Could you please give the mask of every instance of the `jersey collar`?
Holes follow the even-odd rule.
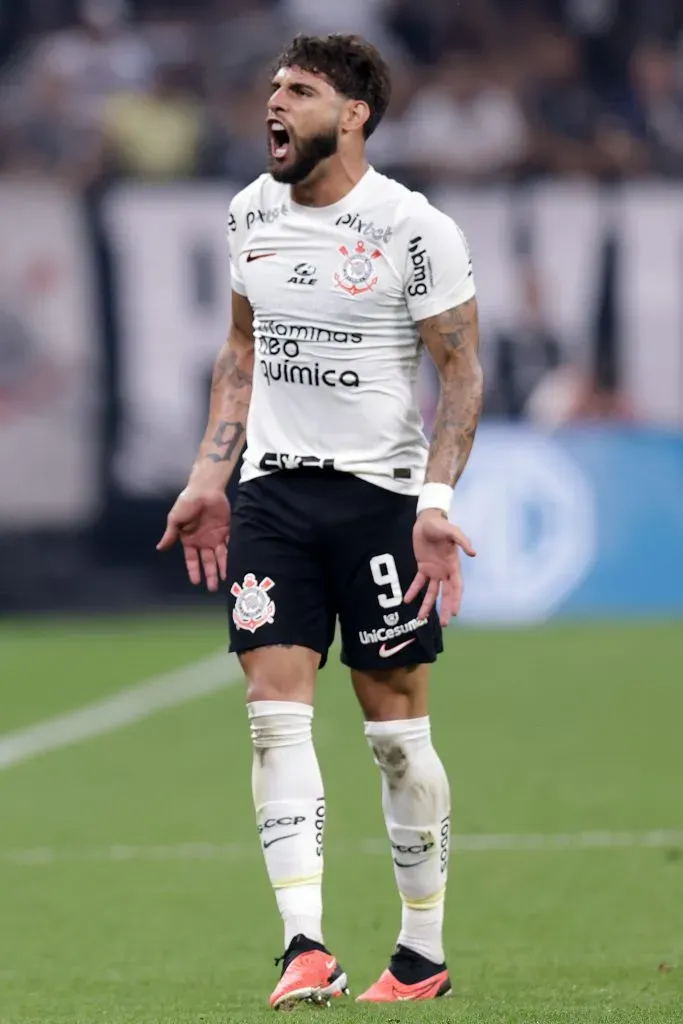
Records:
[[[335,203],[320,207],[303,205],[297,203],[290,197],[289,201],[292,211],[311,217],[321,219],[327,219],[343,212],[350,206],[358,203],[359,198],[377,174],[372,166],[368,166],[365,173],[347,194]]]

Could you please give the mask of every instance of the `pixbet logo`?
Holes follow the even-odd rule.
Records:
[[[286,215],[288,211],[287,207],[284,203],[280,206],[263,211],[259,209],[248,211],[246,215],[246,226],[249,230],[257,220],[261,223],[267,224],[271,224],[276,221],[279,217]]]
[[[368,238],[375,243],[388,243],[393,235],[393,227],[375,227],[373,220],[364,220],[356,213],[348,213],[339,217],[336,221],[336,225],[346,227],[356,231],[364,237]]]

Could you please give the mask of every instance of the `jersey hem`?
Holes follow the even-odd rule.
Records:
[[[247,297],[247,290],[245,285],[242,280],[238,277],[237,272],[231,269],[230,280],[231,289],[242,297]]]
[[[417,498],[421,492],[423,481],[411,481],[397,480],[385,474],[374,474],[354,471],[338,467],[339,471],[350,475],[386,490],[409,497]],[[239,486],[256,479],[272,475],[277,472],[293,472],[285,469],[263,470],[244,462],[239,482]]]

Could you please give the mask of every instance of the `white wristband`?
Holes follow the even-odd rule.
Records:
[[[444,512],[448,517],[450,513],[454,489],[446,484],[433,482],[424,484],[420,493],[417,505],[417,516],[426,509],[438,509]]]

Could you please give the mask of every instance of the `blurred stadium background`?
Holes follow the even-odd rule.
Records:
[[[169,503],[183,484],[205,421],[209,377],[228,323],[227,209],[232,194],[263,169],[267,63],[296,31],[358,31],[378,44],[393,65],[396,86],[390,114],[369,145],[374,166],[428,193],[469,235],[480,296],[486,413],[453,510],[481,553],[467,571],[464,611],[436,675],[434,729],[455,784],[456,854],[449,939],[460,1002],[414,1019],[448,1021],[677,1021],[682,1011],[683,550],[683,5],[677,0],[347,0],[336,4],[311,0],[0,0],[0,1004],[0,1022],[93,1021],[254,1021],[272,980],[268,958],[281,941],[250,820],[248,744],[239,691],[213,657],[227,640],[220,600],[190,589],[178,553],[160,558],[155,551]],[[329,785],[330,932],[359,989],[381,966],[395,934],[395,901],[385,848],[372,768],[342,672],[331,662],[321,692],[316,732]],[[419,396],[428,427],[435,410],[436,381],[425,362]],[[53,719],[102,700],[92,719]],[[150,718],[147,713],[189,699],[195,685],[198,700]]]
[[[459,221],[472,241],[482,312],[487,421],[499,428],[482,431],[459,498],[459,514],[483,551],[474,571],[465,617],[538,619],[554,612],[679,612],[683,607],[682,460],[679,433],[683,425],[683,7],[673,0],[633,4],[620,0],[488,0],[464,5],[438,0],[350,0],[339,6],[307,0],[219,0],[203,3],[110,0],[3,2],[0,8],[2,66],[0,116],[0,210],[5,241],[0,264],[0,544],[0,610],[146,606],[193,600],[176,558],[158,558],[153,546],[170,499],[182,485],[204,423],[208,377],[227,324],[226,212],[232,193],[263,170],[263,118],[269,62],[294,31],[358,30],[389,55],[396,75],[391,112],[369,145],[374,165],[428,194]],[[420,388],[425,421],[430,424],[437,396],[433,372],[426,362]],[[644,546],[657,534],[657,551]]]

